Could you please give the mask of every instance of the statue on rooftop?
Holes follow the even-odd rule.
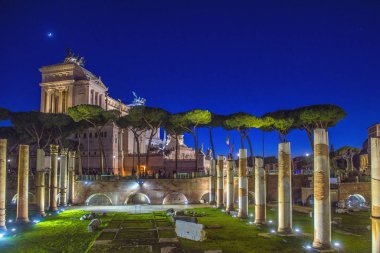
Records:
[[[132,103],[132,105],[139,106],[144,106],[146,102],[146,99],[141,97],[137,97],[139,96],[133,91],[132,91],[134,98],[134,99]]]
[[[85,62],[84,57],[80,57],[75,55],[71,50],[72,49],[68,48],[65,50],[67,51],[67,55],[64,60],[64,63],[73,63],[83,67]]]

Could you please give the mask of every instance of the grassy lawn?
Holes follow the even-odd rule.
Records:
[[[208,239],[203,242],[195,242],[184,239],[179,239],[187,253],[202,253],[206,250],[221,249],[223,253],[242,252],[246,253],[255,252],[263,253],[268,252],[304,252],[302,246],[312,243],[313,225],[313,220],[308,214],[293,212],[293,228],[299,228],[304,235],[293,237],[281,237],[277,235],[272,235],[268,238],[259,235],[259,233],[266,233],[276,228],[277,220],[277,209],[268,206],[267,213],[267,219],[273,221],[272,225],[261,228],[249,224],[245,221],[241,221],[213,208],[197,208],[191,210],[199,213],[205,212],[207,216],[198,218],[199,222],[206,225],[221,225],[223,228],[206,229]],[[87,232],[88,221],[79,221],[80,216],[88,212],[68,210],[58,215],[49,216],[40,223],[23,227],[17,227],[16,236],[0,239],[0,252],[18,253],[71,252],[79,253],[89,251],[90,247],[101,231],[91,233]],[[341,243],[341,252],[363,253],[370,252],[371,242],[371,232],[367,230],[366,226],[370,225],[369,212],[358,212],[351,215],[345,214],[337,215],[333,214],[333,217],[342,217],[342,227],[333,229],[332,240]],[[153,218],[152,214],[135,215],[123,213],[112,213],[101,219],[102,223],[101,228],[133,227],[134,232],[130,231],[125,237],[130,238],[140,237],[151,238],[155,236],[152,231],[137,231],[151,227],[151,223],[145,220]],[[163,230],[158,231],[160,238],[169,238],[173,236],[173,230]],[[112,239],[116,233],[108,232],[101,235],[106,239]],[[162,219],[162,225],[167,226],[168,222]],[[135,219],[141,219],[141,223],[136,223]],[[250,214],[254,209],[250,208]]]
[[[0,252],[15,253],[23,253],[68,252],[86,252],[90,244],[100,232],[89,233],[87,230],[88,221],[84,221],[78,220],[82,215],[89,212],[77,211],[72,211],[68,210],[58,215],[48,216],[41,222],[37,224],[20,227],[16,227],[17,231],[14,237],[7,237],[0,240]],[[106,216],[105,218],[101,218],[102,222],[101,227],[105,227],[110,219],[110,216]],[[8,226],[9,229],[14,226]]]
[[[223,253],[244,252],[248,253],[251,252],[279,252],[283,253],[288,252],[304,252],[302,247],[307,244],[311,244],[313,239],[313,220],[308,214],[293,212],[293,228],[298,228],[307,235],[292,237],[283,237],[274,235],[269,238],[258,236],[259,233],[264,233],[269,232],[273,229],[276,229],[277,217],[277,210],[274,208],[268,208],[267,213],[268,220],[272,220],[273,224],[267,227],[259,228],[254,225],[247,224],[247,221],[241,221],[226,214],[217,209],[206,208],[192,209],[198,212],[205,212],[207,216],[198,218],[199,222],[206,225],[220,225],[224,228],[218,229],[207,229],[207,239],[203,242],[195,242],[184,239],[180,239],[183,246],[189,252],[198,253],[213,249],[222,249]],[[338,241],[341,245],[340,252],[346,252],[359,253],[370,252],[371,242],[371,232],[366,229],[366,226],[370,224],[369,212],[359,212],[351,215],[346,214],[340,215],[333,214],[332,217],[342,217],[342,227],[338,229],[333,228],[332,237],[332,241]],[[253,208],[250,208],[250,213],[253,213]]]

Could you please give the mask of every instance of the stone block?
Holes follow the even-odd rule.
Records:
[[[88,232],[92,232],[96,231],[99,227],[101,223],[101,221],[97,219],[94,219],[89,223],[88,228]]]
[[[175,222],[178,220],[189,222],[194,223],[198,223],[198,221],[197,217],[185,216],[174,216],[173,218]]]
[[[177,236],[191,240],[196,241],[202,241],[206,239],[206,234],[204,230],[204,225],[202,224],[197,224],[180,220],[177,220],[176,223],[176,229],[175,229]]]

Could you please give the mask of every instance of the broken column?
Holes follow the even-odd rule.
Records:
[[[263,161],[263,158],[255,158],[255,223],[258,224],[265,224],[266,220],[266,179]]]
[[[36,182],[36,189],[37,209],[37,213],[42,216],[45,216],[45,152],[41,149],[37,149],[37,162],[36,171],[37,175]]]
[[[223,208],[224,206],[223,202],[224,188],[224,183],[223,179],[224,179],[223,175],[224,165],[224,156],[218,156],[217,173],[217,194],[216,198],[217,202],[217,207],[219,208]]]
[[[239,164],[238,173],[239,179],[238,177],[239,182],[238,203],[239,207],[238,216],[240,218],[247,218],[248,216],[248,188],[247,167],[247,150],[245,149],[239,149]]]
[[[210,170],[209,187],[209,203],[212,205],[216,203],[216,188],[215,190],[216,184],[216,162],[215,160],[211,160],[210,165]]]
[[[372,206],[371,210],[372,230],[372,253],[380,253],[380,138],[370,138],[371,156],[371,200]]]
[[[66,148],[62,148],[61,152],[60,161],[60,206],[67,206],[67,177],[68,179],[67,172],[67,167],[68,163],[67,159],[68,153],[68,149]]]
[[[50,145],[51,166],[50,177],[50,210],[52,211],[56,211],[58,210],[57,205],[58,185],[58,178],[57,180],[58,172],[58,145]]]
[[[68,178],[69,176],[68,185],[68,200],[70,204],[72,204],[74,200],[74,191],[75,173],[75,151],[70,151],[68,157],[69,157],[68,168]]]
[[[291,157],[290,142],[279,143],[278,158],[278,232],[287,234],[292,232],[292,196],[291,189],[292,191],[291,182]]]
[[[233,159],[229,159],[227,163],[227,185],[226,204],[226,211],[228,212],[234,210],[234,161]]]
[[[330,173],[329,164],[328,141],[328,134],[326,130],[321,128],[314,129],[314,234],[313,247],[320,250],[325,249],[329,249],[331,246],[331,215],[330,192]]]
[[[22,223],[29,223],[28,210],[28,201],[29,179],[29,145],[19,145],[19,150],[18,171],[18,179],[17,202],[17,211],[16,218],[17,222]]]
[[[0,139],[0,230],[6,230],[6,179],[7,173],[6,166],[7,160],[6,156],[7,152],[7,140],[5,139]]]

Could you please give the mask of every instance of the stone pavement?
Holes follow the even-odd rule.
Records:
[[[182,253],[184,252],[176,236],[174,226],[165,213],[153,212],[149,214],[138,214],[120,215],[116,214],[114,215],[106,228],[102,230],[89,252],[94,253],[105,252],[103,253],[114,252],[131,252],[148,253],[152,252],[157,253]]]

